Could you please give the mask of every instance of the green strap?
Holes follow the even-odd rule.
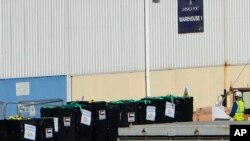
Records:
[[[82,109],[82,105],[80,105],[80,104],[76,102],[72,102],[72,103],[67,104],[62,107],[63,108],[74,108],[75,107],[80,109],[81,111]]]
[[[54,109],[55,108],[60,108],[62,106],[51,105],[49,106],[43,106],[42,108]]]
[[[138,102],[140,102],[146,105],[147,104],[151,104],[151,101],[149,100],[141,100]]]

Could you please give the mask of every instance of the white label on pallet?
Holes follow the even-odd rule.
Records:
[[[127,113],[128,117],[128,122],[135,122],[135,113],[133,112],[129,112]]]
[[[165,113],[166,116],[174,118],[175,116],[175,104],[174,103],[166,102]]]
[[[58,132],[58,117],[47,117],[49,118],[53,118],[54,126],[55,133],[56,132]]]
[[[54,124],[55,132],[58,132],[58,117],[53,117]]]
[[[99,110],[99,120],[105,120],[106,118],[106,111],[104,110]]]
[[[81,119],[81,123],[89,126],[91,125],[91,112],[87,110],[83,109],[81,110],[82,114]]]
[[[146,111],[146,120],[155,121],[156,113],[156,107],[154,106],[147,106]]]
[[[34,140],[36,139],[36,126],[27,124],[24,124],[24,137],[25,139]]]
[[[46,138],[52,138],[53,136],[53,129],[51,128],[46,128],[45,130],[45,134]]]
[[[71,118],[69,117],[63,117],[64,125],[66,127],[70,127],[71,126],[70,122],[71,124]]]

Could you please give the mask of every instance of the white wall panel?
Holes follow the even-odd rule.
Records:
[[[68,38],[67,31],[67,24],[68,4],[68,0],[52,0],[51,3],[52,10],[51,21],[51,31],[52,29],[51,38],[51,66],[52,70],[51,73],[64,73],[68,72],[68,67],[65,67],[68,65],[69,61],[68,54],[67,50],[70,48],[67,38]]]
[[[143,36],[144,31],[143,22],[143,0],[108,0],[104,1],[96,0],[87,1],[79,0],[71,0],[69,7],[70,12],[69,17],[71,31],[70,35],[71,49],[71,72],[76,73],[95,73],[125,71],[143,69],[144,62],[142,62],[144,54],[143,41],[144,37]]]
[[[224,64],[224,45],[223,10],[223,0],[203,0],[204,22],[204,32],[198,33],[178,34],[178,9],[177,0],[163,0],[158,3],[153,3],[150,10],[151,16],[151,57],[151,68],[154,69],[177,68],[196,67],[209,66],[220,65]]]
[[[1,73],[1,77],[14,77],[35,76],[48,75],[63,74],[67,72],[68,67],[66,67],[69,62],[67,56],[67,50],[69,47],[66,48],[67,42],[65,33],[67,29],[65,25],[66,21],[65,16],[67,11],[66,4],[66,0],[1,0],[2,5],[1,6],[2,15],[1,22],[3,31],[1,33],[2,37],[2,41],[1,45],[3,49],[1,64],[3,73]]]
[[[0,69],[0,74],[3,74],[3,69],[2,70],[1,68],[3,68],[3,48],[2,35],[3,32],[2,31],[3,22],[2,19],[2,1],[0,1]]]
[[[3,54],[1,55],[2,61],[1,59],[2,68],[1,66],[2,75],[6,76],[8,75],[10,76],[11,67],[10,66],[12,60],[11,55],[12,54],[11,49],[11,39],[10,41],[11,33],[11,27],[10,23],[11,19],[11,1],[9,0],[2,0],[1,3],[1,9],[2,13],[1,17],[2,29],[2,42],[1,47],[3,51],[2,52]]]
[[[227,7],[227,19],[226,17],[227,29],[228,31],[226,35],[228,42],[228,51],[227,49],[228,55],[228,62],[231,64],[247,64],[250,58],[250,53],[249,55],[250,49],[249,45],[250,43],[249,37],[250,35],[250,8],[249,10],[250,1],[248,0],[243,0],[239,1],[235,0],[228,0],[226,5]]]
[[[38,0],[26,0],[25,2],[24,9],[25,14],[24,21],[25,37],[24,39],[25,49],[23,53],[23,56],[25,56],[25,64],[22,71],[20,69],[18,70],[25,74],[23,75],[25,76],[34,75],[38,75],[39,73],[39,61],[38,63],[39,57],[39,53],[42,53],[40,52],[38,42],[39,44],[38,28],[40,24],[37,23],[39,22],[38,13],[40,8],[38,6]],[[18,76],[18,71],[17,74]]]
[[[144,70],[144,56],[145,52],[144,43],[144,0],[1,0],[1,19],[0,78],[52,75],[69,74],[78,74],[101,73],[132,71],[140,71]],[[230,64],[239,64],[246,63],[249,57],[248,52],[249,17],[248,0],[243,0],[239,2],[236,0],[204,0],[204,33],[178,34],[177,5],[177,0],[161,0],[160,3],[154,3],[150,0],[150,60],[151,70],[174,68],[185,68],[223,65],[225,60],[228,60]]]

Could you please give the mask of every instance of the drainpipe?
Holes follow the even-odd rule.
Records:
[[[226,107],[227,105],[227,76],[228,66],[227,51],[228,45],[227,30],[228,27],[227,22],[228,18],[227,20],[227,0],[224,0],[223,3],[224,23],[224,62],[225,60],[224,67],[224,99],[222,104]]]
[[[226,61],[225,60],[224,67],[224,92],[222,104],[225,108],[227,105],[227,88],[226,90],[227,86],[227,72],[228,68],[227,70],[228,66],[228,65]]]
[[[150,45],[149,38],[149,0],[144,0],[144,31],[145,37],[144,35],[145,47],[145,75],[146,91],[146,97],[149,97],[150,95],[150,54],[149,50],[150,52],[149,43]]]

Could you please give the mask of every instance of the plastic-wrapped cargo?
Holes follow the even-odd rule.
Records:
[[[181,122],[183,122],[192,121],[193,113],[193,97],[187,96],[182,97],[169,95],[168,95],[160,97],[160,98],[166,100],[165,111],[165,115],[168,116],[173,117],[174,119],[174,121]]]
[[[120,100],[118,101],[113,101],[108,103],[108,105],[118,105],[119,108],[117,109],[120,109],[120,116],[119,127],[129,127],[131,125],[137,125],[139,124],[139,120],[138,101],[132,100]]]
[[[180,122],[184,122],[193,121],[193,97],[176,97],[176,103],[178,103],[176,107],[176,121]]]
[[[93,113],[91,119],[93,124],[93,128],[94,128],[92,133],[90,133],[92,137],[91,136],[91,141],[106,141],[108,140],[107,125],[107,117],[106,106],[106,102],[104,101],[70,101],[72,102],[68,102],[68,104],[75,103],[79,104],[84,107],[87,107],[85,106],[89,105],[93,106]]]
[[[76,123],[78,122],[77,115],[79,111],[79,108],[73,107],[64,107],[59,109],[59,123],[61,126],[60,130],[59,128],[58,141],[71,141],[76,139]]]
[[[118,130],[120,123],[120,116],[121,112],[120,109],[120,105],[113,104],[109,104],[108,102],[107,108],[107,112],[108,128],[108,141],[117,141],[118,134]]]
[[[113,101],[109,102],[107,106],[108,120],[108,135],[109,141],[116,141],[116,139],[118,135],[118,128],[121,127],[128,127],[131,125],[135,125],[139,124],[139,117],[138,102],[134,100],[121,100],[119,101]]]
[[[54,122],[54,132],[55,130],[54,138],[58,141],[59,130],[62,128],[61,122],[59,122],[59,118],[63,118],[60,115],[60,107],[42,107],[40,110],[41,119],[42,118],[52,118]]]
[[[138,100],[139,107],[138,105],[139,115],[139,124],[151,124],[156,123],[157,116],[156,111],[157,109],[156,102],[154,101],[143,99],[139,101]]]
[[[79,105],[80,109],[78,108],[79,109],[77,113],[79,114],[77,114],[76,131],[76,137],[75,141],[92,141],[92,139],[94,128],[93,111],[93,106],[91,105],[82,105],[75,103],[71,103],[74,105]]]
[[[170,116],[169,110],[168,112],[169,114],[167,115],[166,116],[167,109],[166,111],[167,106],[172,108],[172,106],[174,106],[170,99],[165,98],[165,99],[161,97],[146,97],[148,98],[144,98],[141,100],[146,100],[150,101],[156,105],[157,106],[152,108],[152,106],[147,106],[147,114],[148,116],[150,112],[152,117],[153,116],[153,112],[155,108],[155,123],[168,123],[173,122],[175,121],[174,116],[173,118],[171,114]]]
[[[156,104],[156,122],[159,123],[181,122],[188,121],[192,121],[193,107],[193,97],[177,97],[170,95],[165,95],[167,96],[154,97],[150,97],[142,99],[142,100],[146,100],[151,101],[151,102]]]
[[[37,136],[38,140],[36,141],[56,141],[55,137],[54,124],[54,120],[51,118],[41,118],[37,119],[33,119],[36,121],[37,129],[38,129],[37,132]]]
[[[79,112],[79,108],[75,107],[59,106],[61,107],[45,107],[41,108],[41,117],[53,118],[55,123],[56,138],[59,141],[70,141],[75,140],[76,136],[75,133],[77,120],[78,120],[77,116],[77,112]]]
[[[32,120],[0,120],[0,141],[37,141],[37,130],[36,121],[31,119]]]
[[[134,100],[120,100],[118,104],[120,105],[121,116],[120,119],[120,125],[118,126],[123,127],[129,127],[131,125],[138,125],[139,123],[139,115],[138,106],[138,102]]]

